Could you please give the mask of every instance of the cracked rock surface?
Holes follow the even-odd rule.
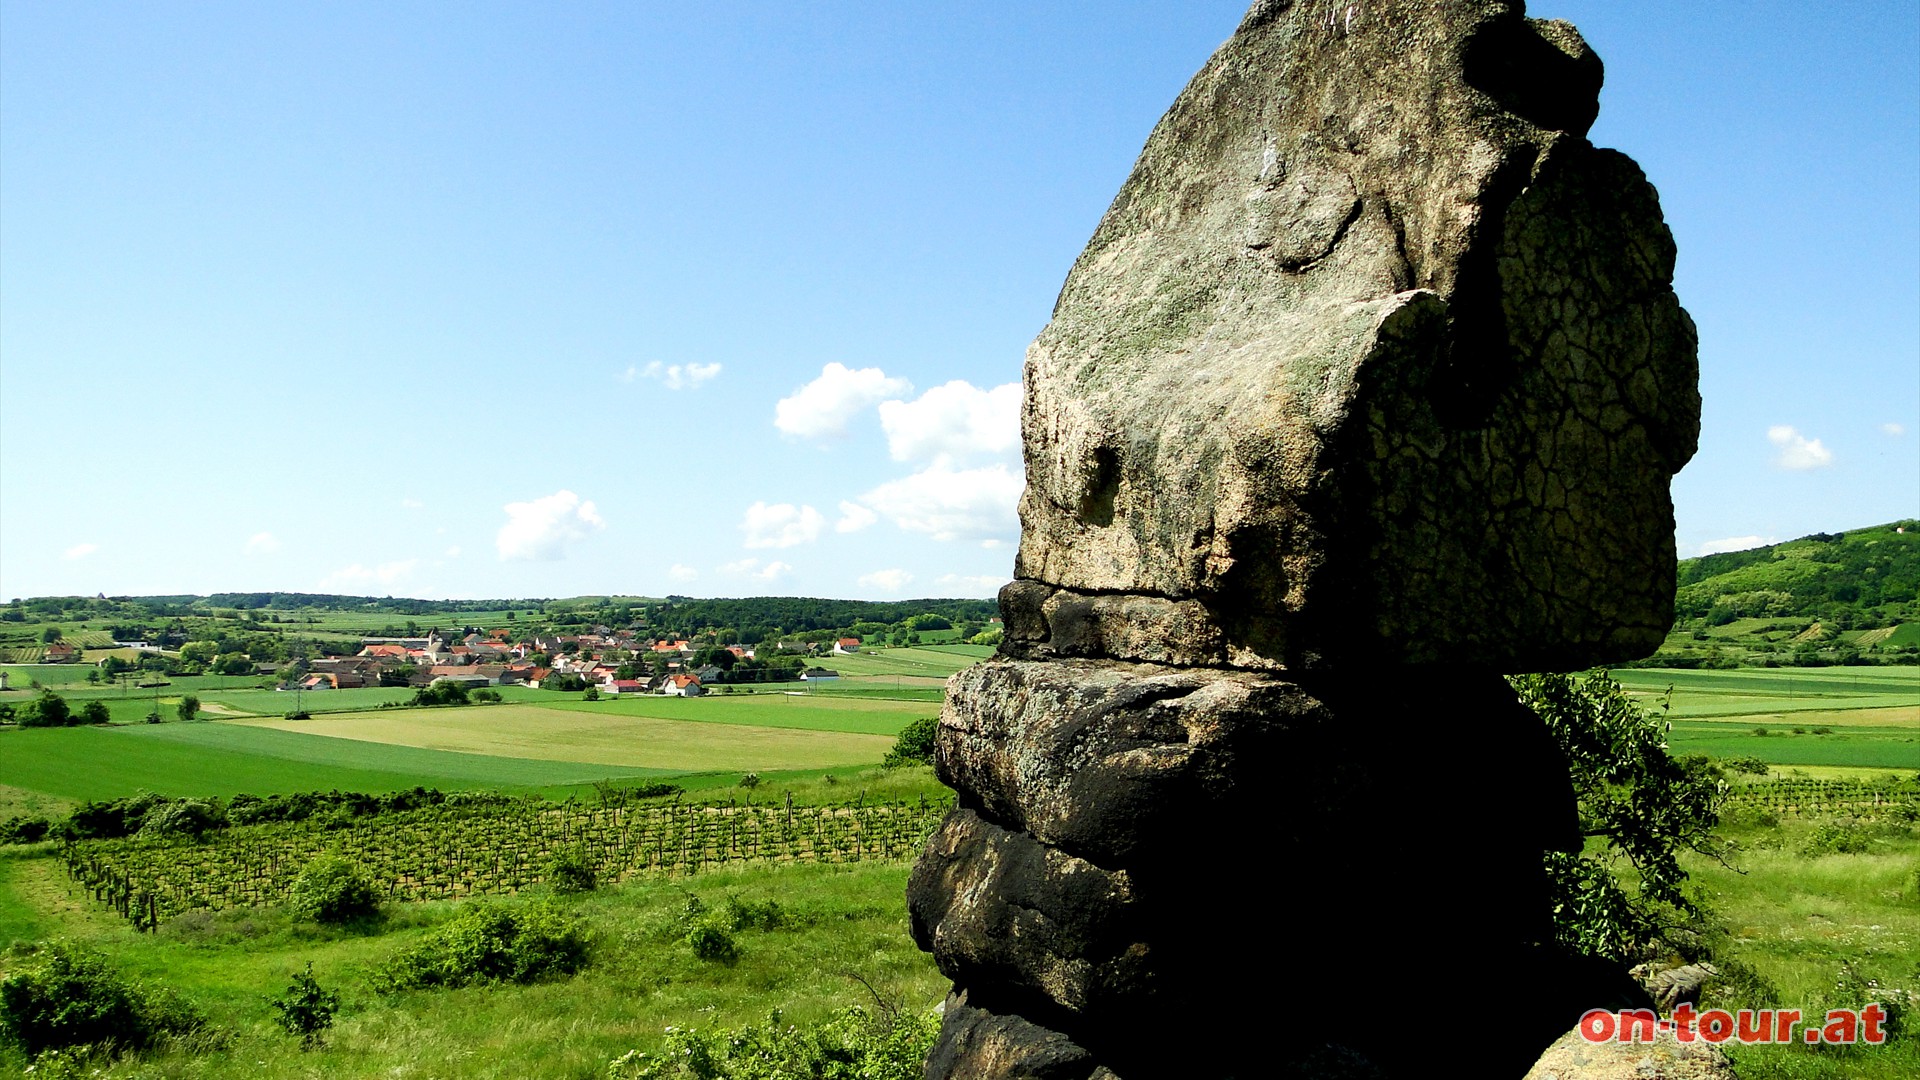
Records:
[[[1695,331],[1671,290],[1675,252],[1654,191],[1631,160],[1584,138],[1597,113],[1602,64],[1569,24],[1527,18],[1520,0],[1260,0],[1164,115],[1068,279],[1024,367],[1022,531],[999,656],[952,678],[936,739],[936,770],[959,797],[912,872],[907,896],[914,936],[955,982],[927,1080],[1108,1080],[1427,1077],[1436,1056],[1432,1013],[1498,1018],[1500,1033],[1475,1051],[1480,1076],[1517,1078],[1588,1009],[1651,1005],[1623,969],[1558,950],[1544,856],[1582,845],[1566,757],[1499,673],[1575,669],[1650,654],[1670,627],[1675,567],[1669,481],[1694,452],[1699,416]],[[1483,972],[1501,972],[1503,998],[1484,997]],[[1552,1068],[1593,1068],[1576,1046]]]
[[[1675,251],[1652,188],[1629,159],[1585,141],[1596,111],[1601,65],[1570,25],[1526,19],[1518,2],[1381,0],[1363,3],[1259,2],[1164,116],[1063,287],[1051,322],[1028,351],[1025,376],[1026,489],[1016,576],[1067,590],[1192,604],[1183,634],[1237,664],[1294,668],[1359,656],[1416,663],[1469,661],[1530,670],[1614,661],[1654,649],[1669,620],[1674,559],[1668,480],[1694,452],[1699,412],[1694,329],[1670,288]]]

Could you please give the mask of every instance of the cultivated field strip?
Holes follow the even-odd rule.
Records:
[[[211,833],[201,842],[190,838],[93,840],[71,844],[62,852],[69,875],[94,897],[145,930],[185,911],[280,904],[303,867],[320,853],[341,853],[367,868],[395,902],[506,894],[542,882],[547,860],[563,849],[584,851],[603,883],[646,872],[682,875],[746,863],[841,863],[904,859],[916,854],[949,803],[922,799],[911,802],[869,802],[808,806],[779,803],[674,803],[643,806],[607,806],[529,802],[505,807],[461,808],[444,806],[350,821],[337,827],[312,821],[242,827]]]
[[[1920,780],[1891,777],[1879,779],[1848,780],[1787,777],[1731,788],[1725,804],[1727,810],[1739,808],[1772,812],[1775,816],[1801,818],[1826,817],[1864,821],[1889,819],[1906,822],[1920,821]]]

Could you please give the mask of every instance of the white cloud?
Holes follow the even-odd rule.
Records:
[[[744,546],[750,548],[786,548],[813,541],[824,526],[824,516],[811,506],[787,504],[767,504],[756,500],[745,512],[740,528],[746,535]]]
[[[404,508],[411,509],[417,509],[425,507],[425,503],[418,499],[410,497],[404,497],[401,501],[400,505]]]
[[[793,570],[792,565],[781,561],[775,561],[762,566],[757,558],[746,558],[720,566],[719,571],[726,575],[740,577],[749,577],[760,580],[773,581]]]
[[[655,360],[642,368],[631,365],[615,378],[628,384],[640,377],[661,381],[669,390],[697,389],[700,385],[717,377],[723,368],[719,363],[701,364],[697,363],[665,365]]]
[[[941,576],[938,581],[942,588],[956,591],[965,596],[992,596],[997,594],[1000,588],[1006,584],[1010,578],[987,575],[961,575],[949,573]]]
[[[606,528],[592,501],[583,501],[572,491],[564,490],[526,502],[509,503],[504,508],[509,520],[500,530],[495,540],[501,560],[555,560],[563,557],[568,544],[582,540],[591,533]]]
[[[672,581],[682,583],[696,580],[699,574],[696,568],[683,564],[674,564],[669,568],[668,575]]]
[[[1020,383],[1009,383],[984,391],[962,380],[955,380],[929,390],[912,402],[893,400],[880,402],[877,410],[895,461],[919,461],[947,457],[958,460],[974,456],[1001,456],[1020,448]]]
[[[889,377],[879,368],[850,369],[836,362],[826,364],[819,376],[776,404],[774,425],[784,434],[805,439],[822,439],[844,435],[851,419],[862,410],[885,400],[912,393],[912,384],[906,379]]]
[[[100,550],[100,545],[93,543],[83,543],[64,550],[63,558],[69,561],[83,559]]]
[[[1906,429],[1902,424],[1890,422],[1881,425],[1881,429],[1884,434],[1896,438],[1904,435]]]
[[[319,589],[327,592],[374,586],[390,586],[409,576],[418,565],[418,559],[407,559],[378,564],[370,568],[358,563],[352,564],[334,572],[320,582]]]
[[[462,553],[462,548],[456,545],[448,547],[445,551],[445,557],[450,558],[458,558]]]
[[[1768,429],[1768,440],[1781,449],[1776,461],[1777,466],[1792,470],[1807,470],[1832,465],[1834,458],[1832,452],[1823,446],[1819,439],[1808,439],[1790,425],[1777,425]]]
[[[250,555],[271,553],[278,550],[281,545],[277,538],[270,532],[262,531],[249,538],[243,549],[244,553]]]
[[[925,533],[937,540],[991,541],[1017,533],[1017,504],[1025,481],[1003,464],[957,471],[943,458],[920,472],[878,486],[859,498],[861,502],[906,531]]]
[[[898,593],[913,580],[913,574],[898,568],[878,570],[858,577],[858,584],[866,588],[891,593]]]
[[[1748,550],[1777,542],[1774,538],[1755,535],[1747,535],[1705,541],[1695,546],[1694,556],[1702,556],[1719,553]]]
[[[841,516],[834,526],[837,533],[850,533],[862,530],[872,525],[878,520],[878,516],[871,510],[856,503],[842,500],[839,504]]]

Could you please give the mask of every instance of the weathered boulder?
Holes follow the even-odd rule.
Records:
[[[1576,1030],[1569,1032],[1549,1047],[1526,1074],[1523,1080],[1734,1080],[1735,1073],[1724,1054],[1717,1047],[1700,1040],[1682,1043],[1669,1031],[1646,1043],[1590,1042]]]
[[[1164,116],[1069,278],[1026,363],[1023,422],[1027,476],[1015,581],[1001,592],[1002,655],[952,679],[936,740],[936,769],[959,794],[908,883],[914,935],[956,983],[928,1078],[1422,1077],[1460,1017],[1503,1025],[1474,1062],[1488,1076],[1518,1076],[1587,1009],[1651,1005],[1623,969],[1558,949],[1544,855],[1582,844],[1566,757],[1497,673],[1574,668],[1651,652],[1670,625],[1675,566],[1668,481],[1693,453],[1699,414],[1694,330],[1671,290],[1674,250],[1653,190],[1628,158],[1590,145],[1601,65],[1570,25],[1527,19],[1520,0],[1260,0]]]
[[[1166,113],[1065,284],[1051,322],[1029,350],[1025,375],[1026,488],[1016,577],[1104,599],[1097,646],[1120,658],[1301,668],[1364,656],[1369,662],[1472,662],[1510,671],[1573,667],[1651,652],[1669,624],[1674,565],[1668,480],[1692,455],[1699,422],[1694,330],[1670,288],[1674,250],[1653,190],[1631,161],[1582,137],[1596,113],[1601,64],[1568,24],[1525,19],[1520,2],[1389,0],[1352,4],[1261,1]],[[1057,640],[1065,656],[1089,646]]]

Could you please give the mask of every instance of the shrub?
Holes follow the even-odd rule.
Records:
[[[760,776],[755,772],[750,772],[743,775],[739,782],[739,786],[746,789],[751,789],[759,786],[762,781]]]
[[[408,989],[452,988],[475,983],[507,982],[526,983],[549,977],[572,974],[587,964],[589,944],[586,925],[548,906],[536,904],[516,909],[477,903],[415,945],[399,953],[375,970],[370,981],[382,993]]]
[[[736,931],[749,929],[768,930],[777,929],[787,924],[788,918],[778,902],[771,899],[764,900],[742,899],[729,894],[721,909],[717,922],[726,929]]]
[[[906,1014],[884,1002],[876,1013],[855,1006],[840,1010],[805,1030],[786,1023],[777,1009],[764,1025],[748,1025],[728,1034],[669,1029],[665,1048],[657,1057],[635,1050],[608,1064],[609,1080],[674,1080],[691,1077],[701,1080],[762,1080],[769,1077],[860,1077],[872,1080],[918,1080],[939,1029],[939,1018],[932,1013]]]
[[[412,703],[421,706],[448,705],[468,705],[469,697],[466,687],[450,681],[438,681],[416,691]]]
[[[357,863],[342,856],[323,854],[313,859],[294,880],[289,892],[287,906],[294,914],[320,922],[338,924],[368,917],[376,913],[379,901],[378,887],[368,872]]]
[[[213,804],[197,799],[182,799],[164,802],[147,813],[139,830],[140,835],[190,835],[198,839],[208,831],[223,827],[226,823],[223,813]]]
[[[1802,853],[1809,856],[1832,854],[1863,854],[1870,849],[1873,837],[1871,831],[1862,826],[1830,821],[1818,825],[1802,844]]]
[[[110,723],[111,715],[108,707],[104,701],[95,699],[86,702],[82,707],[79,714],[79,723],[96,725]]]
[[[1682,890],[1687,878],[1678,856],[1686,850],[1717,856],[1723,845],[1713,836],[1725,791],[1717,769],[1702,756],[1671,757],[1666,751],[1666,726],[1635,703],[1617,683],[1598,671],[1582,676],[1547,674],[1508,677],[1524,704],[1541,717],[1568,760],[1583,835],[1605,839],[1605,849],[1590,854],[1550,853],[1546,863],[1554,895],[1555,942],[1577,954],[1623,959],[1663,936],[1674,921],[1698,919],[1702,910]],[[1631,876],[1615,875],[1611,863],[1618,859],[1631,865]]]
[[[33,843],[46,838],[53,824],[47,818],[15,816],[0,822],[0,844],[18,844]]]
[[[731,965],[739,958],[739,947],[729,932],[715,920],[701,921],[690,929],[685,938],[697,958]]]
[[[24,1050],[29,1056],[69,1047],[99,1045],[114,1049],[145,1048],[167,1035],[185,1034],[203,1026],[204,1021],[190,1005],[168,991],[143,989],[122,979],[102,958],[60,941],[42,946],[32,962],[0,980],[0,1039]]]
[[[69,726],[77,722],[67,701],[51,690],[43,689],[37,698],[20,707],[16,717],[17,723],[23,727],[52,727]],[[38,687],[38,681],[34,680],[33,685]]]
[[[562,894],[574,894],[593,891],[598,885],[596,868],[583,849],[577,846],[562,849],[553,853],[546,863],[545,874],[547,883],[554,892]]]
[[[894,745],[883,760],[883,766],[891,768],[904,765],[933,763],[935,735],[938,727],[938,718],[923,718],[912,721],[898,734]]]
[[[312,965],[309,961],[304,972],[295,976],[285,995],[270,1002],[277,1012],[276,1022],[290,1034],[300,1036],[302,1050],[312,1050],[321,1045],[321,1033],[331,1025],[339,1004],[338,995],[321,987],[312,974]]]

